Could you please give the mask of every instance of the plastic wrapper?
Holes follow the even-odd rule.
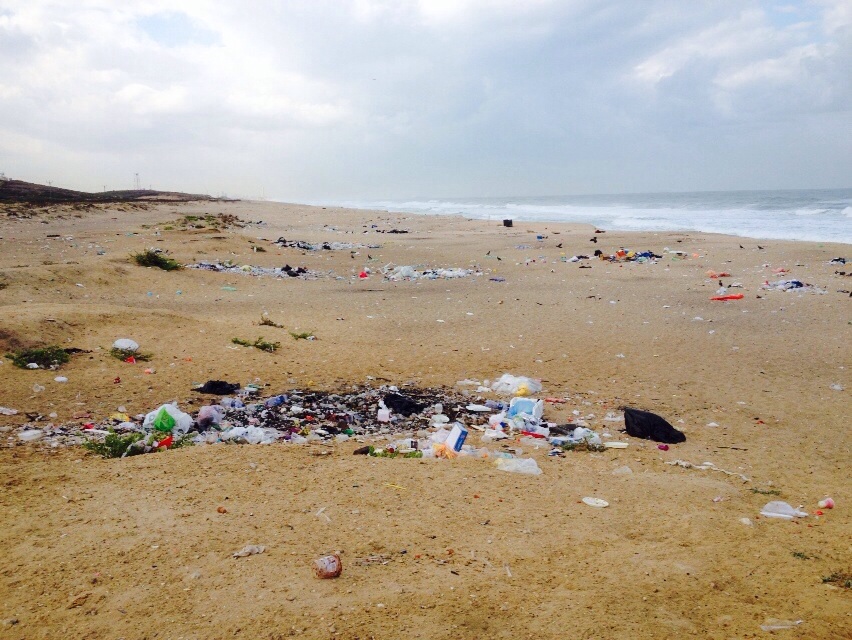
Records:
[[[534,379],[522,376],[516,376],[506,373],[491,385],[491,389],[498,393],[509,395],[523,396],[532,395],[538,393],[542,390],[542,385]]]

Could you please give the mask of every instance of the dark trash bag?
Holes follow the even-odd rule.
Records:
[[[230,383],[219,380],[209,380],[200,387],[193,390],[199,393],[202,393],[218,395],[229,395],[240,389],[240,384],[236,383]]]
[[[627,434],[633,437],[648,439],[658,442],[670,444],[675,444],[685,442],[686,436],[676,429],[663,418],[650,412],[624,407],[624,413],[625,425]]]
[[[413,414],[420,413],[425,407],[425,405],[417,402],[410,398],[401,394],[394,393],[390,393],[384,396],[384,402],[387,407],[394,412],[407,417]]]

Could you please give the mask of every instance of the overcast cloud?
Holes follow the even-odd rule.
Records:
[[[132,187],[135,172],[153,188],[287,199],[446,197],[769,188],[849,187],[852,169],[852,0],[787,1],[715,0],[368,0],[214,1],[0,0],[0,170],[11,177],[90,190]]]

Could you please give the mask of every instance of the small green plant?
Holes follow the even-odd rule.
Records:
[[[822,582],[825,584],[832,584],[847,589],[852,589],[852,572],[848,572],[836,571],[829,575],[822,578]]]
[[[132,444],[144,438],[144,434],[135,432],[123,436],[111,431],[105,437],[103,442],[92,440],[87,441],[82,444],[83,448],[90,452],[105,458],[120,458],[125,454]]]
[[[194,438],[196,434],[192,433],[187,433],[175,439],[173,444],[168,449],[175,449],[188,447],[194,445]]]
[[[406,452],[407,453],[399,453],[395,451],[381,450],[377,450],[372,445],[368,447],[368,455],[373,457],[394,458],[398,457],[405,458],[414,459],[423,457],[423,452],[418,450]]]
[[[176,261],[152,249],[146,251],[134,254],[131,256],[138,265],[146,267],[156,267],[168,271],[178,270],[183,267]]]
[[[69,353],[64,349],[55,345],[48,346],[23,350],[9,355],[14,365],[25,369],[29,363],[35,363],[44,368],[48,368],[53,365],[61,365],[69,362]]]
[[[292,332],[292,331],[288,333],[296,340],[315,340],[316,338],[313,331],[299,332]]]
[[[259,325],[262,326],[271,326],[277,328],[284,328],[283,325],[276,323],[267,317],[262,315]]]
[[[798,559],[803,560],[807,560],[811,558],[812,557],[807,555],[803,552],[792,552],[792,556]]]
[[[582,441],[571,443],[567,443],[561,446],[563,451],[571,451],[600,452],[605,450],[607,448],[602,444],[596,444],[591,442],[587,439],[580,440]]]
[[[253,245],[252,244],[252,248],[253,252],[268,252],[266,251],[268,250],[261,246]]]
[[[237,338],[232,338],[232,343],[248,347],[254,347],[260,350],[271,353],[277,350],[280,346],[280,342],[269,342],[264,340],[262,336],[253,342],[251,342]]]
[[[112,347],[109,352],[112,357],[123,361],[132,356],[138,361],[146,362],[151,359],[151,355],[137,351],[135,351],[128,349],[123,349]]]
[[[752,488],[749,490],[753,493],[763,495],[780,496],[781,492],[778,490],[765,490],[757,488]]]

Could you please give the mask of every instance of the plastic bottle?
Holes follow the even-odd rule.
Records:
[[[225,408],[238,408],[236,409],[244,408],[244,403],[240,399],[236,398],[227,397],[223,397],[219,404]]]
[[[280,395],[274,396],[267,399],[263,405],[267,408],[271,408],[276,407],[281,405],[287,401],[287,396],[282,394]]]

